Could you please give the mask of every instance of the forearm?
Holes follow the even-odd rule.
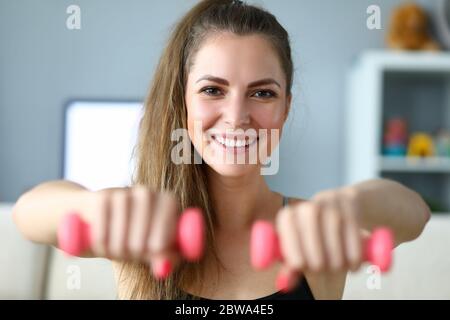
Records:
[[[68,181],[59,180],[57,181],[51,181],[40,184],[22,195],[17,201],[13,209],[13,218],[19,230],[23,235],[27,239],[34,242],[55,245],[57,240],[57,226],[62,216],[73,210],[80,212],[87,206],[88,197],[85,196],[88,190],[78,184]]]
[[[376,179],[367,181],[351,186],[356,192],[358,199],[358,203],[360,207],[358,211],[360,222],[363,228],[370,230],[377,226],[383,225],[391,228],[394,232],[396,243],[410,241],[416,238],[420,235],[431,215],[430,209],[418,193],[397,182],[386,179]]]

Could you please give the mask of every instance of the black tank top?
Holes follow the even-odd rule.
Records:
[[[305,277],[302,277],[298,284],[294,289],[289,292],[285,293],[279,291],[264,297],[258,298],[253,300],[313,300],[315,299],[312,293]],[[201,300],[212,300],[206,298],[194,296],[186,292],[185,293],[187,296],[187,301],[195,298]]]
[[[299,281],[296,287],[289,292],[285,293],[279,291],[274,293],[270,295],[255,299],[256,300],[315,300],[311,290],[305,277],[302,277]],[[205,298],[201,297],[197,297],[193,295],[186,293],[188,295],[188,299],[196,298],[202,300],[212,300]],[[288,198],[283,196],[283,207],[288,204]]]

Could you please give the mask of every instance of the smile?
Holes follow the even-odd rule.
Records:
[[[245,151],[247,150],[256,143],[259,139],[259,137],[248,137],[248,139],[231,139],[225,138],[221,136],[212,136],[212,140],[218,145],[222,147],[223,149],[233,151]]]
[[[250,145],[254,143],[257,139],[257,137],[253,137],[248,139],[227,139],[220,136],[213,136],[213,140],[214,139],[221,144],[225,146],[230,148],[239,147],[245,147]]]

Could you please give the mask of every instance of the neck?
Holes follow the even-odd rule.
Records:
[[[228,177],[220,175],[209,167],[208,172],[208,181],[217,219],[219,231],[228,231],[239,232],[248,230],[256,219],[261,218],[268,218],[273,213],[271,209],[275,204],[275,207],[281,203],[281,195],[270,190],[263,176],[259,174],[259,170],[255,170],[245,175],[237,177]]]

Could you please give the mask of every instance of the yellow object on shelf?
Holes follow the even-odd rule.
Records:
[[[408,149],[408,156],[430,157],[435,155],[433,139],[429,134],[423,133],[414,133],[410,139]]]

